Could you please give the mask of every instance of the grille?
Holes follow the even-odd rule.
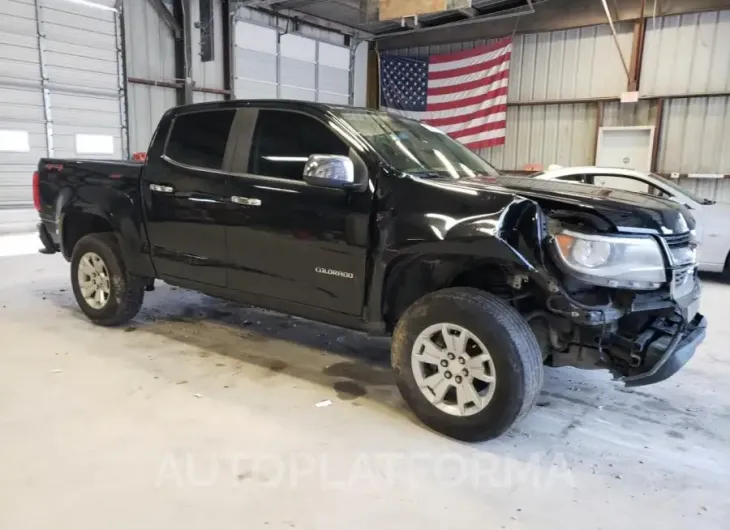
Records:
[[[674,276],[673,281],[675,288],[683,286],[686,282],[692,278],[694,271],[692,265],[689,265],[676,269],[673,272]]]
[[[672,267],[672,284],[671,289],[674,299],[678,299],[689,293],[694,289],[696,268],[697,263],[696,258],[696,245],[694,244],[692,234],[689,232],[684,234],[663,236],[670,255],[670,260]]]
[[[694,264],[690,264],[674,269],[673,272],[672,291],[675,299],[680,298],[685,295],[690,293],[694,289],[695,281],[695,268]]]
[[[696,245],[694,244],[692,234],[688,232],[680,235],[668,235],[663,237],[669,252],[672,266],[681,268],[685,266],[690,266],[696,264]]]
[[[690,242],[692,237],[690,232],[686,232],[688,233],[677,235],[667,235],[663,236],[664,239],[669,247],[672,248],[687,246]]]

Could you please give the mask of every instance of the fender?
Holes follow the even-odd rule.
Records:
[[[68,227],[68,221],[78,214],[94,216],[103,219],[112,229],[116,236],[126,264],[130,273],[139,276],[152,278],[156,276],[149,254],[147,241],[139,205],[134,201],[139,197],[136,188],[130,193],[131,182],[118,181],[111,186],[81,186],[75,189],[68,187],[62,189],[58,196],[56,207],[56,223],[58,227],[60,248],[64,256],[69,260],[73,249],[66,248],[67,240],[65,232]]]
[[[484,260],[496,264],[509,266],[522,271],[546,285],[551,277],[545,266],[543,243],[547,236],[547,219],[536,202],[519,197],[515,197],[494,212],[458,218],[443,214],[425,213],[400,222],[393,216],[381,216],[379,230],[382,247],[374,250],[374,261],[372,285],[363,317],[369,322],[382,322],[386,306],[395,296],[401,281],[401,276],[414,262],[426,260],[437,269],[435,274],[443,285],[447,285],[453,272],[469,262]],[[397,233],[406,233],[409,237],[394,238]],[[409,228],[402,226],[405,221]]]

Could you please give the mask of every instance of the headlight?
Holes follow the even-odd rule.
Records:
[[[623,287],[635,289],[656,289],[666,280],[664,259],[658,243],[650,237],[618,237],[587,234],[564,230],[555,236],[557,252],[564,266],[581,279],[590,283],[612,287]]]

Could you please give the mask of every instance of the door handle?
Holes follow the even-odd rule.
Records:
[[[157,184],[150,184],[149,187],[151,191],[154,191],[164,193],[172,193],[174,192],[174,188],[170,186],[161,185]]]
[[[249,206],[260,206],[262,203],[260,199],[236,196],[232,196],[231,199],[232,202],[240,205]]]

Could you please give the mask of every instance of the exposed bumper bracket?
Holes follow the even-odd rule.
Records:
[[[705,338],[707,322],[705,317],[698,313],[686,328],[684,333],[678,341],[672,335],[666,335],[656,340],[648,346],[649,350],[655,350],[660,358],[651,369],[645,372],[621,378],[626,386],[639,386],[652,384],[660,382],[670,377],[682,368],[694,354],[698,346]]]

